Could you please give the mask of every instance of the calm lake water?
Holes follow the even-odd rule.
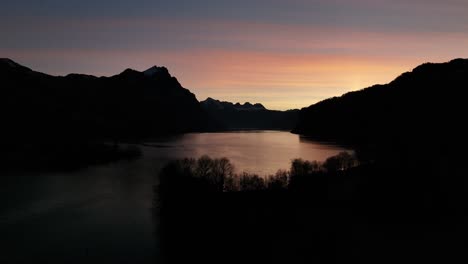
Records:
[[[158,171],[169,160],[176,158],[191,157],[195,158],[205,154],[214,157],[227,157],[235,164],[237,172],[244,171],[265,175],[274,173],[279,169],[288,169],[291,159],[296,158],[321,161],[346,149],[333,145],[314,142],[287,132],[264,131],[213,133],[195,133],[151,141],[142,146],[143,157],[133,161],[125,161],[64,173],[50,173],[19,175],[3,175],[0,196],[0,229],[2,249],[0,256],[0,263],[11,263],[12,257],[18,262],[58,262],[79,263],[95,261],[118,263],[152,263],[157,259],[159,246],[155,227],[158,218],[152,214],[153,186],[158,183]]]

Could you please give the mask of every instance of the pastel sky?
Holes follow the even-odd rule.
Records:
[[[164,66],[202,101],[208,97],[235,102],[259,102],[271,109],[301,108],[326,98],[379,83],[388,83],[400,74],[424,62],[442,62],[461,57],[468,58],[468,0],[299,0],[238,0],[234,1],[210,0],[187,1],[175,0],[136,0],[132,1],[112,0],[3,0],[0,4],[0,57],[7,57],[36,70],[56,75],[64,75],[72,72],[107,76],[117,74],[127,68],[143,70],[154,65]]]

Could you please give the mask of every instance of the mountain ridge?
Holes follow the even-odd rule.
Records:
[[[130,69],[109,77],[98,77],[90,75],[72,73],[65,76],[54,76],[34,71],[8,59],[0,59],[0,84],[2,82],[0,112],[3,136],[0,140],[0,160],[5,163],[0,169],[48,170],[79,168],[94,164],[103,163],[124,158],[135,158],[141,153],[138,149],[121,147],[117,142],[139,142],[155,137],[179,134],[189,132],[206,132],[224,129],[202,109],[194,94],[180,84],[176,78],[170,75],[168,70],[159,70],[148,74]]]
[[[420,146],[431,140],[441,146],[446,145],[443,140],[451,141],[464,140],[463,134],[465,130],[461,124],[466,110],[464,109],[465,101],[464,91],[468,85],[468,59],[455,59],[444,63],[425,63],[416,67],[411,71],[403,73],[387,84],[373,86],[356,91],[346,93],[339,97],[330,98],[301,109],[297,126],[293,129],[293,133],[310,136],[321,139],[361,144],[399,144],[407,146],[411,144]]]
[[[160,134],[210,130],[213,124],[200,106],[194,94],[182,86],[175,77],[171,76],[166,67],[151,68],[144,72],[128,69],[118,74],[107,77],[98,77],[90,75],[72,73],[65,76],[54,76],[34,71],[11,60],[3,58],[0,62],[0,79],[8,89],[4,89],[4,98],[9,102],[2,107],[6,109],[19,109],[18,113],[25,123],[61,117],[60,119],[72,126],[74,122],[87,122],[91,120],[96,120],[94,128],[88,127],[102,136],[109,135],[116,135],[125,130],[129,137],[147,135],[156,135]],[[35,120],[30,117],[37,115],[35,111],[43,113]],[[11,118],[6,118],[13,123],[17,123]],[[84,127],[91,124],[80,124]],[[9,127],[12,131],[14,126]]]
[[[264,106],[260,103],[251,104],[250,102],[245,102],[244,104],[240,104],[239,102],[234,103],[226,101],[222,101],[209,97],[203,101],[200,101],[200,104],[205,106],[206,107],[215,107],[219,109],[227,109],[244,111],[244,110],[248,111],[267,110]]]
[[[200,104],[204,110],[208,112],[213,119],[224,126],[229,130],[290,130],[296,125],[299,110],[295,109],[286,111],[272,110],[265,108],[262,104],[258,103],[253,104],[247,101],[243,104],[217,100],[209,97],[205,100],[200,102]]]

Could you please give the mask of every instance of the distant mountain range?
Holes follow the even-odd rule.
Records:
[[[415,145],[432,147],[434,152],[440,144],[455,149],[466,137],[465,121],[467,112],[466,105],[467,100],[465,93],[468,87],[468,59],[456,59],[446,63],[428,63],[420,65],[410,72],[405,73],[386,85],[376,85],[359,91],[347,93],[340,97],[331,98],[310,106],[301,110],[298,124],[293,131],[297,133],[307,135],[326,140],[336,140],[354,143],[400,145],[410,146]],[[413,153],[409,155],[418,155],[422,154]]]
[[[267,110],[262,104],[258,103],[252,104],[248,102],[244,103],[245,104],[227,102],[225,101],[220,101],[209,97],[205,100],[200,102],[202,106],[206,109],[215,110],[234,110],[240,111],[247,110],[247,111],[254,110],[252,111],[259,110]]]
[[[248,102],[243,104],[220,101],[212,98],[208,98],[200,103],[202,108],[208,112],[211,118],[217,121],[217,123],[221,124],[229,130],[250,129],[261,129],[284,130],[290,130],[296,126],[299,110],[278,111],[266,109],[262,104],[258,103],[252,104]]]

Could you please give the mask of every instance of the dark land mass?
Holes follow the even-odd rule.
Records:
[[[155,66],[143,72],[128,69],[117,75],[109,77],[98,77],[86,75],[72,74],[65,76],[53,76],[34,71],[7,59],[0,59],[1,106],[0,113],[2,122],[1,157],[4,167],[61,167],[67,159],[71,165],[75,160],[78,164],[98,162],[102,160],[111,160],[119,156],[132,156],[137,152],[124,150],[104,142],[138,141],[148,137],[198,131],[210,131],[224,128],[208,117],[210,116],[201,108],[194,94],[182,87],[175,77],[171,76],[166,68]]]
[[[361,145],[377,144],[381,147],[390,147],[390,145],[414,145],[438,148],[444,146],[458,146],[466,137],[464,121],[466,117],[466,100],[465,91],[468,86],[468,59],[456,59],[446,63],[428,63],[420,65],[410,72],[405,73],[386,85],[376,85],[359,91],[347,93],[340,97],[331,98],[302,109],[300,113],[299,122],[292,132],[320,139],[340,141]]]
[[[205,160],[196,162],[195,169],[188,169],[185,163],[168,164],[161,172],[161,183],[155,191],[155,207],[158,217],[156,233],[161,244],[162,263],[183,263],[187,261],[210,263],[378,263],[446,261],[450,262],[465,258],[468,231],[467,206],[468,196],[463,171],[456,167],[447,168],[441,175],[439,164],[412,164],[405,167],[399,167],[377,162],[343,167],[340,161],[342,157],[338,156],[318,167],[313,162],[293,161],[290,170],[265,180],[255,175],[240,174],[240,187],[232,189],[232,176],[224,170],[218,170],[219,163],[206,166]]]
[[[386,85],[379,85],[326,100],[301,110],[298,124],[294,132],[318,139],[340,142],[354,146],[357,163],[343,167],[345,155],[335,157],[323,164],[300,162],[292,163],[287,182],[278,188],[269,187],[271,180],[260,180],[252,174],[243,188],[227,188],[232,181],[229,176],[222,182],[218,176],[219,169],[213,169],[209,178],[203,173],[206,162],[198,162],[195,170],[183,169],[169,165],[162,172],[160,190],[155,194],[161,217],[161,239],[167,263],[180,263],[189,255],[193,260],[208,263],[341,263],[451,262],[466,258],[468,227],[468,181],[464,162],[466,155],[465,100],[464,91],[468,85],[468,60],[458,59],[447,63],[437,64],[423,64]],[[177,252],[188,252],[184,256]]]
[[[216,100],[212,98],[207,98],[206,100],[200,102],[201,106],[209,113],[212,118],[229,130],[251,130],[255,129],[260,130],[292,130],[297,124],[299,110],[290,110],[284,111],[270,110],[266,109],[263,105],[258,103],[252,104],[248,102],[244,104],[227,102]]]

